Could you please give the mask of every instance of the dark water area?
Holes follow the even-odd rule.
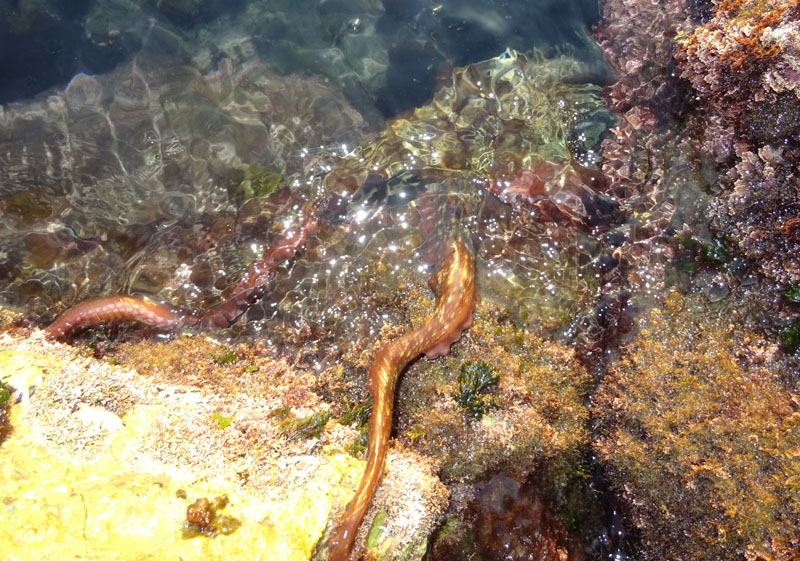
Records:
[[[147,47],[149,31],[154,25],[169,30],[186,42],[186,51],[192,48],[192,38],[201,35],[220,37],[231,32],[252,41],[254,55],[287,73],[321,72],[335,79],[334,69],[325,69],[325,58],[344,56],[344,66],[357,73],[359,64],[371,58],[386,66],[380,74],[359,85],[369,91],[371,100],[386,118],[419,105],[431,96],[437,77],[448,68],[490,58],[508,48],[526,52],[535,47],[548,56],[564,54],[598,63],[589,79],[602,80],[604,72],[587,30],[598,21],[597,3],[588,0],[516,2],[466,2],[386,1],[382,5],[366,2],[252,2],[238,1],[181,2],[49,1],[27,3],[4,0],[0,5],[0,76],[0,103],[17,102],[35,96],[53,87],[64,87],[76,73],[99,74],[107,72]]]

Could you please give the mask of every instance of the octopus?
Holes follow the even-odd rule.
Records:
[[[419,110],[412,120],[397,119],[371,143],[380,149],[362,148],[324,178],[321,192],[292,194],[294,224],[275,237],[261,257],[249,265],[240,279],[225,291],[225,299],[203,311],[180,309],[147,296],[115,295],[86,300],[65,311],[46,328],[46,334],[53,339],[67,339],[79,331],[102,323],[139,322],[167,331],[230,327],[266,295],[281,266],[308,249],[312,235],[334,210],[372,201],[377,190],[386,194],[393,183],[419,188],[414,201],[420,218],[416,225],[423,241],[416,249],[434,270],[429,282],[437,301],[428,321],[380,349],[369,370],[369,388],[374,400],[369,423],[369,449],[365,469],[354,496],[328,537],[328,560],[333,561],[352,559],[355,539],[381,477],[390,438],[394,392],[400,374],[409,363],[423,354],[430,360],[445,355],[471,325],[476,299],[474,232],[469,232],[479,206],[492,197],[535,222],[598,233],[620,218],[617,202],[599,193],[604,183],[596,165],[579,162],[564,145],[563,125],[552,132],[562,151],[549,157],[514,154],[505,160],[497,156],[491,166],[483,163],[511,137],[534,137],[526,118],[506,115],[499,121],[491,115],[498,96],[483,91],[518,92],[520,84],[508,89],[506,81],[517,82],[522,72],[539,64],[514,55],[456,71],[454,79],[466,101],[450,100],[454,88],[442,88],[431,108]],[[439,145],[421,143],[422,167],[399,166],[386,159],[403,152],[419,140],[403,129],[428,120],[444,127]],[[557,108],[569,90],[555,88],[552,100],[537,100]],[[477,121],[479,130],[466,130],[462,115]],[[549,146],[544,132],[541,140],[525,142]],[[448,103],[459,109],[450,115]],[[358,229],[357,220],[345,228]],[[477,118],[483,111],[492,118]],[[488,73],[495,77],[481,81]],[[487,151],[481,142],[490,142]]]
[[[113,322],[139,322],[166,331],[196,326],[213,327],[229,327],[251,306],[261,298],[279,263],[295,254],[316,227],[316,217],[310,214],[301,227],[282,236],[260,260],[252,263],[240,281],[234,285],[232,297],[202,313],[175,308],[147,297],[121,295],[90,299],[70,308],[46,328],[45,333],[49,338],[62,339],[85,327]]]
[[[328,560],[335,561],[350,559],[356,535],[382,475],[391,429],[394,392],[398,377],[409,362],[422,354],[432,360],[446,354],[472,322],[475,305],[475,263],[469,237],[463,229],[455,227],[455,232],[446,239],[434,239],[427,250],[431,256],[444,252],[444,257],[428,284],[438,298],[432,316],[421,326],[405,334],[379,351],[369,372],[370,390],[373,397],[373,407],[369,420],[369,451],[365,470],[354,496],[338,524],[330,533]],[[234,288],[234,296],[202,313],[178,309],[145,297],[118,295],[87,300],[69,309],[46,328],[46,336],[56,339],[63,339],[83,328],[110,322],[139,322],[167,331],[197,326],[212,327],[228,327],[263,295],[277,265],[300,250],[317,223],[317,217],[310,213],[300,227],[283,235],[264,255],[261,260],[254,262]],[[438,209],[431,210],[432,217],[420,227],[430,234],[451,228],[451,207],[446,202]]]

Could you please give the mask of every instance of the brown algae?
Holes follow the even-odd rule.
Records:
[[[595,396],[593,409],[602,436],[593,444],[614,487],[626,501],[633,521],[640,531],[646,559],[685,558],[701,560],[733,559],[743,554],[749,559],[795,560],[800,544],[796,521],[800,516],[800,394],[795,377],[774,359],[781,356],[775,345],[728,323],[726,317],[717,317],[702,301],[672,293],[666,299],[664,308],[650,311],[641,332],[614,366]]]

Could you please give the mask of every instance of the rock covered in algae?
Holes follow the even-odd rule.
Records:
[[[9,108],[0,123],[0,142],[5,138],[9,193],[0,195],[0,204],[14,223],[0,237],[0,277],[10,281],[1,296],[46,319],[61,307],[90,296],[121,291],[144,291],[193,310],[218,303],[223,291],[263,249],[267,232],[278,232],[298,218],[297,202],[319,197],[329,200],[321,225],[309,243],[306,256],[278,275],[268,297],[248,316],[251,333],[277,335],[267,322],[272,318],[320,327],[338,337],[352,331],[346,313],[362,324],[375,318],[358,297],[372,290],[350,290],[370,284],[376,262],[396,270],[420,243],[419,212],[409,205],[348,207],[349,198],[373,173],[388,181],[427,167],[430,177],[420,172],[422,189],[453,190],[475,201],[466,217],[489,267],[479,269],[495,297],[519,303],[522,315],[550,318],[550,327],[558,328],[595,297],[599,288],[593,264],[599,246],[588,234],[530,217],[534,209],[516,212],[487,192],[487,187],[529,169],[547,170],[547,196],[578,221],[592,216],[592,190],[579,181],[570,159],[593,163],[593,148],[611,118],[599,102],[597,86],[579,83],[584,67],[576,61],[510,53],[454,71],[432,102],[396,122],[372,142],[365,142],[367,126],[334,89],[316,80],[277,76],[263,65],[223,60],[212,70],[162,65],[149,53],[105,76],[77,76],[64,90],[41,102]],[[342,147],[362,146],[339,160]],[[102,137],[105,142],[89,144],[88,137]],[[274,190],[270,197],[244,200]],[[447,183],[448,173],[461,181]]]
[[[695,97],[691,120],[697,120],[691,128],[706,155],[726,172],[719,180],[720,193],[712,207],[713,227],[738,245],[745,256],[754,261],[764,275],[780,283],[800,282],[800,268],[795,256],[800,246],[796,217],[798,210],[796,191],[799,186],[797,148],[800,143],[800,90],[797,86],[800,75],[800,4],[795,0],[740,0],[713,3],[713,17],[680,39],[680,51],[676,53],[677,69],[681,76],[691,82]]]
[[[597,420],[600,437],[594,446],[613,486],[626,501],[633,522],[640,531],[645,559],[739,559],[794,560],[800,548],[800,446],[800,386],[796,375],[781,362],[777,348],[760,337],[729,324],[729,315],[716,313],[695,298],[672,293],[666,296],[664,308],[650,311],[639,334],[607,376],[594,397],[593,412]]]
[[[521,481],[538,467],[549,465],[549,484],[553,489],[563,484],[565,475],[580,462],[581,448],[588,443],[588,411],[585,401],[593,380],[570,349],[546,340],[527,330],[517,328],[502,309],[489,304],[479,304],[473,325],[449,354],[434,361],[419,361],[409,367],[401,380],[398,394],[397,429],[400,440],[441,462],[441,478],[447,483],[474,482],[502,472]],[[477,368],[489,370],[484,377],[497,382],[481,388],[472,386],[471,391],[480,393],[481,416],[477,419],[472,404],[459,401],[464,391],[463,372]],[[411,292],[411,311],[417,306]]]
[[[16,330],[0,334],[0,378],[20,401],[10,409],[12,432],[0,448],[0,495],[5,506],[0,515],[0,542],[24,558],[86,554],[98,559],[118,558],[121,553],[144,560],[176,556],[186,559],[309,559],[327,523],[344,508],[364,466],[343,450],[356,431],[328,421],[318,431],[291,439],[283,430],[280,413],[301,419],[330,409],[317,395],[314,374],[285,361],[265,358],[263,349],[234,349],[235,359],[226,361],[229,349],[208,339],[184,337],[168,343],[148,343],[127,347],[101,361],[91,357],[90,352],[47,342],[39,331]],[[393,515],[388,532],[375,542],[390,559],[423,540],[447,504],[447,492],[435,474],[435,464],[412,452],[397,449],[389,457],[386,479],[392,485],[376,504]],[[235,522],[210,538],[183,539],[187,510],[198,497],[228,497],[222,514]]]
[[[542,519],[525,517],[533,503],[546,511],[540,496],[532,501],[523,498],[516,506],[487,517],[467,509],[475,484],[501,473],[506,480],[524,481],[529,475],[538,480],[549,497],[561,497],[582,462],[582,454],[589,442],[587,396],[593,381],[571,350],[514,325],[508,312],[493,304],[480,303],[472,326],[446,355],[430,362],[421,358],[406,369],[400,379],[396,399],[394,449],[413,449],[434,461],[444,483],[459,496],[449,511],[460,536],[483,524],[484,535],[478,540],[486,549],[510,539],[522,552],[539,550],[565,552],[561,538],[560,525],[545,514],[541,532],[546,535],[539,541],[522,536],[518,541],[499,527],[509,524],[533,530]],[[432,296],[420,286],[404,285],[399,288],[393,307],[411,326],[423,321],[429,312]],[[365,370],[376,351],[405,330],[397,325],[385,324],[378,337],[363,348],[355,348],[341,358],[342,371]],[[351,385],[351,394],[366,399],[365,380],[340,373],[334,376],[340,396]],[[346,403],[348,414],[341,416],[344,422],[358,421],[358,413],[368,401]],[[440,551],[477,551],[471,538],[459,547],[441,546]],[[363,536],[381,511],[373,505],[360,532]],[[393,483],[385,478],[378,489],[377,502],[383,492],[398,492]],[[388,513],[383,524],[396,524],[395,513]],[[351,447],[352,453],[361,454],[364,448]],[[477,407],[483,414],[476,419]]]
[[[588,165],[598,160],[592,149],[612,119],[599,100],[600,87],[585,81],[586,65],[566,57],[546,59],[537,50],[528,55],[510,50],[496,57],[455,69],[440,85],[430,102],[395,120],[371,143],[360,148],[342,168],[325,181],[348,183],[348,173],[357,177],[355,184],[361,185],[368,171],[378,170],[390,177],[404,170],[432,168],[469,171],[499,179],[511,178],[526,169],[535,170],[542,161],[566,165],[573,156]],[[554,178],[547,191],[557,193],[558,183]]]
[[[774,105],[783,93],[800,100],[800,87],[797,80],[800,75],[800,44],[798,40],[800,5],[796,0],[724,0],[714,2],[713,17],[707,22],[697,27],[680,41],[681,47],[679,73],[689,80],[708,108],[724,117],[729,126],[747,126],[750,117],[738,122],[747,112]],[[789,127],[790,120],[782,124]],[[760,118],[769,118],[765,113]]]

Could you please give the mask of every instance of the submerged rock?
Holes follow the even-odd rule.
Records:
[[[440,528],[433,540],[430,557],[431,561],[448,561],[456,559],[479,559],[483,561],[569,561],[581,559],[581,554],[570,548],[566,532],[557,517],[550,511],[546,500],[530,485],[523,486],[511,478],[499,475],[475,487],[475,496],[456,518],[452,517]]]

